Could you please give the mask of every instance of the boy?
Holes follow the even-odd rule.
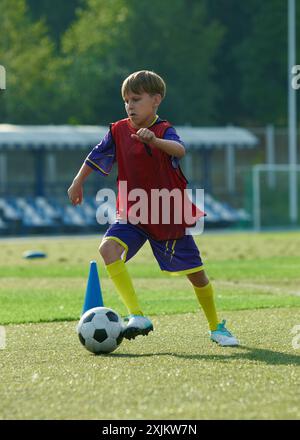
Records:
[[[73,205],[81,204],[83,197],[83,182],[93,170],[108,175],[115,161],[118,166],[118,183],[117,220],[105,233],[99,249],[109,275],[129,311],[128,323],[124,331],[124,338],[131,339],[139,335],[146,335],[153,330],[152,322],[142,312],[129,274],[124,263],[132,258],[148,239],[154,255],[161,269],[170,273],[186,275],[192,284],[199,302],[209,323],[211,340],[223,346],[238,345],[238,341],[225,327],[225,321],[219,324],[214,301],[212,287],[203,269],[203,264],[197,247],[191,235],[185,235],[185,229],[188,224],[183,221],[179,224],[171,220],[169,224],[163,224],[160,215],[158,224],[148,221],[137,223],[130,220],[130,210],[133,206],[120,191],[120,182],[126,182],[128,191],[140,188],[149,196],[152,188],[166,188],[170,191],[176,189],[183,192],[187,182],[179,166],[179,159],[185,155],[185,147],[175,130],[168,121],[162,120],[157,114],[158,107],[165,96],[166,87],[162,78],[153,71],[140,71],[132,74],[124,80],[121,90],[128,118],[113,123],[105,137],[89,154],[68,190],[69,198]],[[171,212],[178,211],[178,205]],[[125,225],[122,219],[129,220]],[[149,205],[151,212],[151,201]]]

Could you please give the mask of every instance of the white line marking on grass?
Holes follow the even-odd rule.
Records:
[[[32,376],[32,382],[34,382],[39,378],[39,374],[35,372],[34,372]]]
[[[215,281],[214,283],[218,285],[222,285],[229,286],[236,288],[241,288],[257,290],[261,290],[270,293],[283,295],[300,296],[300,291],[292,290],[287,290],[284,286],[280,287],[264,284],[246,283],[242,283],[230,281]]]
[[[291,333],[296,335],[292,340],[292,346],[295,350],[300,348],[300,325],[296,325],[291,329]]]
[[[5,349],[6,347],[6,331],[4,326],[0,326],[0,349]]]

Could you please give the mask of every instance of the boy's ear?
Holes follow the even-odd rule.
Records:
[[[157,105],[157,108],[160,104],[162,100],[162,96],[160,94],[156,94],[152,96],[154,97],[154,103],[156,107]]]

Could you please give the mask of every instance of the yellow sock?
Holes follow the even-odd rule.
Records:
[[[212,331],[217,330],[218,320],[213,294],[213,289],[210,281],[205,287],[199,287],[193,286],[197,297],[199,302],[202,307],[208,321],[211,332]]]
[[[137,297],[133,286],[132,281],[128,272],[125,264],[123,260],[118,260],[106,266],[108,273],[127,308],[130,314],[143,315],[143,314],[139,306]]]

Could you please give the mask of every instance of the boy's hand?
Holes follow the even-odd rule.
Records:
[[[136,134],[131,134],[131,137],[140,141],[143,143],[145,143],[149,144],[155,142],[156,138],[155,134],[150,130],[146,128],[142,128],[138,130]]]
[[[68,191],[68,195],[70,200],[73,206],[74,205],[75,206],[82,203],[83,199],[83,188],[81,183],[75,181],[74,180],[72,184],[69,188]]]

